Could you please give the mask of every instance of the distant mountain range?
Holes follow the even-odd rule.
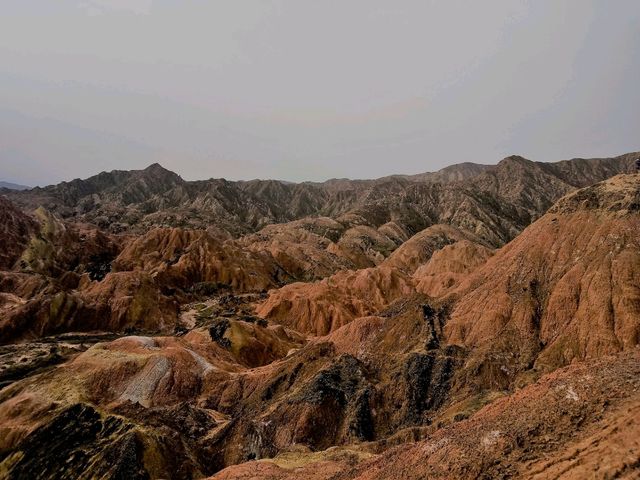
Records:
[[[270,224],[288,222],[308,217],[327,217],[351,224],[368,225],[377,229],[386,224],[393,224],[410,236],[433,224],[446,223],[472,231],[488,244],[498,246],[511,239],[527,225],[544,213],[558,198],[573,190],[633,169],[633,161],[639,155],[635,152],[613,158],[577,159],[552,163],[535,162],[518,156],[510,156],[491,166],[466,163],[449,166],[437,172],[406,176],[400,175],[371,180],[335,179],[320,183],[292,183],[273,180],[231,181],[220,179],[189,181],[155,163],[143,170],[104,172],[83,180],[78,179],[50,186],[6,194],[10,199],[24,209],[35,209],[42,206],[66,219],[91,223],[113,232],[124,231],[142,232],[157,226],[203,228],[214,225],[234,236],[255,232]]]
[[[31,188],[31,187],[23,185],[12,183],[10,182],[0,181],[0,189],[19,190],[27,190]]]

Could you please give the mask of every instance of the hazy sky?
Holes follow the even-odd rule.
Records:
[[[0,179],[34,185],[87,176],[103,170],[140,168],[157,161],[188,179],[223,177],[232,179],[277,178],[292,180],[320,180],[332,177],[371,178],[393,173],[418,173],[465,161],[492,163],[513,152],[535,160],[554,160],[583,156],[608,156],[640,149],[640,0],[623,0],[349,1],[67,0],[0,0]]]

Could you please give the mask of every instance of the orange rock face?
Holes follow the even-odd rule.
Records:
[[[339,270],[354,267],[353,263],[348,259],[333,252],[336,243],[345,232],[346,227],[337,221],[329,218],[321,217],[267,226],[256,233],[244,237],[239,240],[242,245],[252,252],[268,252],[283,270],[290,274],[292,278],[304,280],[313,280],[331,275]]]
[[[528,228],[516,239],[500,250],[462,284],[458,291],[459,298],[453,309],[444,332],[448,343],[464,345],[477,351],[495,352],[500,350],[516,356],[518,369],[530,368],[531,364],[544,369],[552,369],[569,363],[573,360],[598,357],[634,347],[640,340],[640,227],[640,217],[638,213],[639,185],[637,176],[620,176],[565,197],[543,217]]]
[[[315,283],[295,283],[271,292],[269,298],[255,310],[259,316],[288,326],[302,332],[313,335],[323,335],[337,329],[356,318],[373,314],[383,308],[396,299],[413,293],[413,285],[410,277],[397,270],[382,266],[362,270],[341,272]]]
[[[411,275],[422,264],[428,261],[437,250],[460,239],[473,237],[451,226],[443,225],[435,225],[424,230],[408,240],[377,267],[352,271],[342,271],[315,283],[294,283],[271,292],[267,300],[257,307],[256,313],[261,317],[281,323],[305,333],[323,335],[335,330],[356,318],[373,314],[400,298],[410,296],[416,292],[415,282]],[[472,265],[477,265],[483,258],[484,250],[473,261]],[[481,251],[473,251],[469,256]]]
[[[280,275],[285,279],[285,275],[269,255],[262,252],[254,252],[245,250],[232,241],[222,241],[210,235],[205,231],[175,229],[154,229],[127,245],[114,261],[114,268],[120,271],[141,270],[150,274],[159,284],[186,289],[195,284],[205,282],[220,284],[239,292],[264,290],[276,285]]]
[[[455,290],[466,277],[486,262],[493,254],[492,250],[479,244],[466,240],[462,240],[434,252],[431,258],[414,272],[413,277],[416,283],[416,290],[432,297],[441,297]]]
[[[3,242],[3,247],[0,253],[0,268],[5,269],[11,269],[24,250],[31,235],[38,230],[37,223],[31,218],[18,209],[15,205],[4,197],[0,195],[0,236]]]

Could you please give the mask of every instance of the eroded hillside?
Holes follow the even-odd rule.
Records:
[[[92,178],[0,197],[4,221],[0,303],[0,478],[311,478],[322,479],[425,478],[636,478],[640,462],[637,414],[640,407],[640,175],[624,174],[635,157],[631,154],[613,159],[575,160],[546,165],[511,156],[493,167],[465,165],[422,176],[295,185],[278,182],[185,181],[155,164],[144,171],[104,173]]]

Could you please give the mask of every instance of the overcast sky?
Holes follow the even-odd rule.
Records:
[[[274,178],[298,181],[336,177],[369,178],[395,173],[418,173],[465,161],[491,164],[512,153],[543,161],[578,157],[609,156],[640,149],[640,0],[434,1],[340,1],[70,0],[0,0],[0,179],[31,185],[42,185],[91,175],[103,170],[141,168],[156,161],[187,179],[222,177],[231,179]]]

